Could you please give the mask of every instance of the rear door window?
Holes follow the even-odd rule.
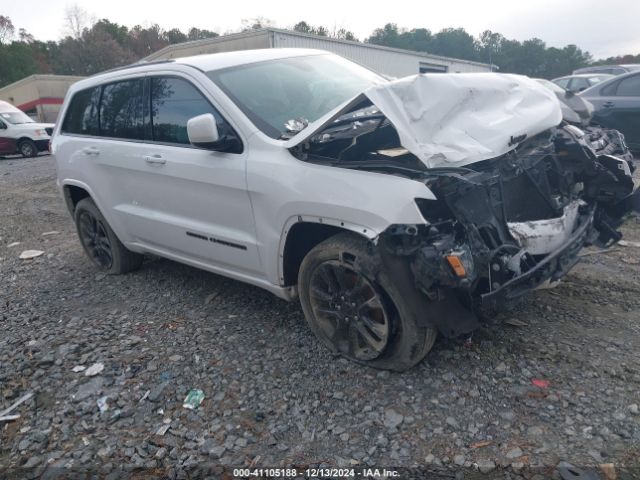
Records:
[[[624,79],[619,82],[616,94],[618,96],[636,97],[640,97],[640,75],[635,75]]]
[[[616,82],[612,82],[604,86],[600,89],[600,96],[613,96],[616,94],[616,90],[620,82],[618,81]]]
[[[102,99],[100,105],[100,134],[105,137],[144,140],[143,79],[132,79],[103,86]]]
[[[65,133],[89,135],[99,135],[98,110],[98,106],[100,98],[101,86],[84,90],[75,93],[66,112],[62,127],[62,132]]]

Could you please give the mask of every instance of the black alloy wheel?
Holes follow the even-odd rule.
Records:
[[[363,274],[338,261],[331,260],[320,264],[311,275],[309,296],[311,306],[322,333],[331,344],[340,352],[358,360],[365,361],[373,360],[383,354],[390,337],[390,317],[381,294]]]
[[[113,261],[112,247],[105,227],[100,220],[96,218],[87,211],[82,211],[79,216],[78,220],[80,240],[91,258],[98,266],[106,270],[111,268]]]

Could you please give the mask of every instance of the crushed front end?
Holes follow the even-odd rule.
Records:
[[[457,336],[475,329],[482,314],[491,313],[547,282],[557,282],[578,262],[580,250],[589,245],[608,247],[622,238],[618,228],[633,211],[639,211],[640,197],[633,181],[634,163],[620,132],[594,127],[579,127],[563,121],[556,96],[527,78],[493,74],[463,75],[418,76],[400,80],[361,95],[289,147],[292,154],[302,161],[405,177],[426,184],[436,200],[414,199],[425,221],[421,224],[391,224],[375,241],[386,269],[415,313],[446,336]]]
[[[436,168],[425,171],[423,181],[435,193],[437,200],[416,200],[427,224],[418,226],[394,225],[381,235],[380,246],[396,256],[404,256],[409,263],[416,286],[430,299],[437,301],[445,290],[453,291],[463,304],[476,313],[494,311],[545,283],[558,281],[578,262],[580,250],[587,245],[609,246],[622,238],[617,228],[638,204],[638,191],[634,192],[632,162],[610,155],[597,155],[584,132],[572,126],[566,125],[542,133],[522,143],[515,149],[497,158],[483,161],[461,168]],[[451,332],[464,333],[453,328]]]

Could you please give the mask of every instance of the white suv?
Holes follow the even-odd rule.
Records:
[[[376,367],[402,370],[418,363],[431,348],[438,332],[454,337],[478,327],[478,313],[495,309],[549,280],[556,281],[575,264],[579,249],[590,243],[609,244],[620,238],[616,228],[634,201],[630,163],[612,156],[596,156],[578,127],[564,125],[555,95],[526,77],[493,74],[419,75],[391,82],[340,57],[316,50],[275,49],[226,53],[135,65],[104,73],[76,83],[67,94],[52,145],[58,168],[58,181],[85,250],[97,267],[109,273],[124,273],[140,267],[143,254],[155,254],[265,288],[285,300],[299,298],[310,328],[326,346],[353,360]]]

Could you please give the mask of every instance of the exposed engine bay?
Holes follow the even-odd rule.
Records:
[[[492,312],[545,283],[558,281],[579,261],[578,253],[585,245],[610,246],[621,238],[618,228],[638,205],[640,199],[632,178],[634,166],[621,134],[596,127],[581,129],[565,122],[529,137],[525,135],[510,138],[507,152],[496,157],[459,166],[442,166],[430,168],[416,155],[403,146],[395,126],[377,106],[365,97],[301,143],[289,149],[297,158],[310,162],[402,176],[424,183],[435,195],[437,200],[415,199],[426,223],[418,225],[392,225],[378,237],[377,245],[391,270],[410,272],[413,283],[429,302],[415,298],[414,308],[424,310],[437,303],[458,301],[465,308],[441,320],[432,320],[443,334],[451,336],[468,332],[477,326],[476,314]]]

